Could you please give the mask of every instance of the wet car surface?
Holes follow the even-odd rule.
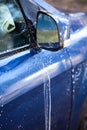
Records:
[[[58,130],[78,130],[78,128],[82,122],[81,114],[82,112],[84,103],[86,103],[87,93],[87,13],[68,13],[61,12],[53,7],[42,0],[25,0],[21,0],[13,2],[12,0],[7,1],[1,0],[0,3],[4,5],[4,10],[7,9],[10,18],[5,18],[5,10],[3,14],[4,19],[3,24],[5,20],[7,24],[3,25],[1,22],[0,27],[0,87],[0,129],[3,130]],[[12,19],[10,23],[9,24],[9,19]],[[58,36],[54,37],[55,33]],[[10,29],[8,28],[10,24]],[[82,130],[87,130],[83,129],[79,128]]]

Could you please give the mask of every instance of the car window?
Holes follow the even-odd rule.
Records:
[[[7,52],[11,51],[10,50],[18,48],[26,45],[29,44],[30,40],[29,30],[27,29],[25,21],[19,7],[18,7],[17,3],[13,0],[0,0],[0,53]]]

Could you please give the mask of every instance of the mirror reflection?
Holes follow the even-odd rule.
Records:
[[[53,18],[43,13],[41,13],[41,15],[40,13],[38,17],[37,30],[37,43],[41,44],[43,43],[47,44],[45,43],[56,43],[57,42],[58,43],[59,42],[58,31],[56,23]]]

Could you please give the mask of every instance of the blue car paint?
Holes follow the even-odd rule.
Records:
[[[87,33],[87,27],[83,27],[85,28],[81,29],[72,35],[71,36],[71,41],[72,41],[70,46],[68,47],[71,59],[72,59],[73,69],[73,77],[72,75],[73,79],[73,109],[71,121],[71,130],[77,129],[77,126],[78,128],[80,118],[83,105],[84,101],[86,100],[87,94],[87,88],[86,90],[87,86],[87,36],[86,31]]]
[[[51,79],[52,99],[52,126],[53,130],[58,128],[63,129],[67,128],[69,112],[70,105],[71,91],[70,92],[71,86],[71,71],[70,67],[71,67],[68,55],[67,55],[67,54],[64,48],[64,50],[57,52],[55,52],[43,51],[33,56],[31,56],[25,59],[25,61],[23,57],[27,56],[27,54],[24,55],[16,58],[16,54],[14,61],[13,58],[9,62],[5,62],[4,66],[0,67],[4,69],[1,76],[0,77],[0,84],[1,98],[0,102],[1,106],[3,106],[0,111],[3,111],[0,122],[2,123],[0,124],[5,124],[7,123],[8,128],[11,129],[18,129],[18,123],[22,125],[24,129],[32,129],[42,129],[44,130],[45,125],[44,124],[44,99],[43,92],[44,80],[44,76],[48,81],[48,76],[45,71],[47,71]],[[23,114],[27,115],[28,116],[24,119],[28,118],[27,123],[21,122],[21,119],[25,117],[24,116]],[[14,62],[15,60],[17,63],[17,60],[21,62],[13,68],[14,64],[10,64],[10,62]],[[18,102],[22,104],[19,105],[16,105],[16,107],[14,110],[14,102]],[[30,98],[29,102],[25,102],[26,94],[27,92],[27,100]],[[34,91],[38,92],[34,95],[30,96],[33,91]],[[27,104],[29,108],[26,114],[26,106]],[[65,123],[60,124],[60,120],[57,119],[59,118]],[[1,127],[2,130],[6,128],[7,129],[5,125]],[[13,122],[10,126],[9,122],[11,119]],[[16,116],[18,115],[15,120],[14,118],[15,114]],[[39,120],[38,124],[36,120],[36,119],[40,119]],[[0,62],[4,63],[4,59]],[[65,101],[64,99],[60,97],[65,97]],[[41,123],[41,126],[39,126],[39,122]],[[59,114],[56,113],[61,113],[61,117]],[[10,69],[8,71],[8,68],[12,68]],[[42,103],[42,109],[41,107],[40,103],[41,105]],[[29,112],[30,108],[31,106],[31,112],[30,110]],[[7,120],[4,118],[8,118]],[[66,77],[66,78],[63,77],[67,76]],[[20,100],[21,102],[18,101]],[[19,113],[20,110],[20,115]],[[40,115],[37,114],[42,114]],[[42,116],[40,117],[37,116]]]
[[[71,33],[75,33],[74,32],[83,28],[87,26],[87,21],[86,23],[87,19],[87,13],[81,12],[83,13],[71,13],[67,12],[68,19],[70,20],[70,24],[71,28],[69,29],[71,29]]]
[[[1,98],[0,103],[2,107],[5,103],[5,106],[1,108],[1,111],[3,111],[0,122],[2,123],[0,124],[4,124],[8,123],[8,125],[7,126],[12,129],[17,129],[18,124],[20,122],[24,128],[31,129],[31,128],[34,129],[44,129],[44,125],[43,123],[40,118],[39,122],[42,122],[41,124],[43,124],[41,126],[37,125],[37,128],[36,125],[36,120],[34,118],[33,120],[31,119],[36,117],[37,119],[39,115],[37,114],[41,111],[42,109],[44,114],[44,102],[43,91],[44,77],[44,75],[48,81],[47,76],[48,78],[48,76],[45,71],[47,71],[50,77],[51,78],[52,78],[51,82],[52,88],[52,104],[55,104],[53,105],[52,106],[52,123],[53,121],[52,126],[55,129],[59,128],[62,129],[66,128],[69,114],[70,102],[71,93],[69,91],[71,90],[69,90],[71,86],[71,76],[70,63],[69,58],[65,50],[65,49],[59,52],[55,52],[43,51],[33,56],[31,56],[26,59],[24,58],[29,54],[25,54],[22,56],[17,57],[16,58],[17,54],[14,59],[12,57],[11,59],[8,63],[8,60],[2,67],[4,71],[2,73],[0,77],[0,86]],[[30,97],[30,91],[31,93],[32,89],[36,89],[37,87],[37,91],[41,91],[42,94],[41,95],[43,98],[40,98],[40,100],[35,94],[34,97],[35,98],[39,100],[36,101],[40,104],[37,104],[33,101],[30,100],[29,102],[32,102],[32,114],[34,109],[38,111],[34,113],[35,114],[34,115],[27,117],[29,118],[29,122],[28,120],[24,122],[27,122],[26,125],[19,121],[20,118],[16,119],[16,123],[13,117],[14,115],[14,113],[19,116],[19,112],[15,109],[13,112],[14,100],[15,98],[23,94],[24,94],[22,97],[23,98],[26,92],[28,92]],[[23,109],[26,108],[27,103],[27,101],[23,107],[18,106],[17,110],[20,107],[20,115],[22,119],[24,116],[22,113]],[[60,115],[55,114],[56,112],[62,114],[61,117],[61,121],[65,120],[63,125],[61,125],[59,121],[56,119],[60,117]],[[11,116],[10,117],[7,122],[7,120],[5,120],[5,116],[4,111],[5,111],[7,110],[6,115],[7,117]],[[67,103],[67,105],[65,107],[67,108],[66,111],[64,107],[62,109],[62,105]],[[39,107],[42,101],[43,103],[42,108],[38,109],[38,105]],[[9,104],[12,106],[12,113],[8,110],[10,109]],[[12,118],[14,125],[11,123],[9,122]],[[15,67],[14,64],[10,64],[10,63],[14,63],[15,60],[15,64],[16,64],[17,61],[17,65]],[[2,130],[5,129],[6,126],[4,125],[5,126],[1,127]],[[3,63],[5,59],[4,59],[0,61],[0,63]],[[16,100],[17,103],[20,99],[21,101],[20,97]],[[32,123],[35,123],[32,127],[30,127]],[[41,115],[43,118],[44,120],[44,115],[45,114]],[[25,99],[24,101],[22,100],[21,103],[25,102]],[[27,100],[29,98],[27,93]],[[67,64],[65,60],[65,58],[67,60]],[[7,102],[11,101],[11,104]],[[29,110],[28,112],[26,115],[28,116]],[[63,115],[66,115],[64,119]],[[67,75],[65,80],[65,75]],[[60,97],[65,97],[64,99]],[[17,124],[17,126],[15,126],[15,124]],[[66,84],[66,86],[63,85]],[[57,93],[57,94],[54,93],[58,92]],[[35,113],[36,113],[37,113],[36,116]],[[7,69],[10,68],[12,69]],[[57,85],[60,84],[62,85]],[[5,110],[2,109],[7,109]],[[61,95],[60,93],[61,91]]]
[[[0,129],[3,130],[7,129],[12,130],[22,129],[29,130],[43,130],[45,129],[45,125],[44,98],[43,90],[44,82],[44,78],[48,80],[48,73],[51,80],[51,84],[52,106],[52,126],[51,126],[53,130],[63,130],[68,129],[70,124],[71,130],[73,130],[77,129],[79,121],[80,112],[87,94],[86,88],[87,86],[87,44],[86,46],[87,40],[87,35],[86,37],[87,28],[81,25],[83,18],[80,22],[79,20],[79,26],[77,27],[76,23],[74,24],[75,20],[75,18],[72,23],[72,18],[69,16],[57,10],[57,14],[60,18],[60,22],[61,20],[63,22],[61,24],[63,28],[65,24],[65,22],[67,26],[71,22],[71,31],[73,32],[71,36],[71,44],[67,47],[57,52],[52,52],[44,50],[42,50],[37,54],[33,55],[28,51],[22,52],[22,53],[11,56],[5,59],[0,60],[0,107]],[[34,0],[35,3],[40,4],[37,8],[37,12],[40,8],[41,5],[41,9],[50,10],[54,14],[56,10],[50,6],[46,5],[46,3],[42,4],[43,1],[38,1]],[[22,6],[25,7],[26,3],[30,2],[27,0],[24,3],[23,0],[22,0],[23,4]],[[28,19],[30,15],[26,14],[27,10],[25,14]],[[73,24],[76,25],[76,26],[75,30]],[[71,100],[72,102],[74,104],[71,104]],[[27,6],[26,11],[27,9],[29,11]],[[70,121],[70,117],[71,115],[71,119]],[[83,15],[87,16],[86,14]],[[34,21],[32,22],[35,22],[35,18]],[[72,107],[72,112],[71,110]]]
[[[69,49],[68,47],[66,48],[68,52],[69,56],[70,54],[70,58],[72,65],[71,64],[72,68],[72,84],[76,81],[73,81],[73,77],[75,74],[76,72],[77,76],[78,76],[80,70],[78,70],[79,66],[82,65],[82,67],[81,66],[83,73],[83,74],[81,73],[80,75],[81,77],[85,77],[85,79],[84,84],[86,85],[81,84],[83,85],[82,86],[78,85],[73,85],[72,92],[72,102],[73,107],[72,110],[71,125],[71,129],[73,130],[77,129],[79,123],[79,119],[83,104],[85,100],[87,93],[84,89],[84,85],[85,86],[85,88],[86,90],[87,85],[86,86],[87,82],[87,62],[86,64],[87,60],[87,44],[86,46],[87,42],[87,29],[84,27],[87,27],[87,13],[80,13],[64,12],[66,13],[57,10],[55,9],[45,2],[44,3],[43,5],[42,2],[43,1],[39,1],[33,0],[38,3],[39,6],[40,4],[40,8],[37,9],[39,10],[43,8],[49,12],[49,11],[55,14],[57,14],[59,19],[60,19],[62,26],[62,28],[64,28],[64,30],[69,23],[70,25],[70,30],[71,36],[70,34],[71,42]],[[78,86],[79,86],[80,90],[79,98],[77,100],[78,101],[73,100],[73,96],[75,98],[76,95],[74,94],[73,93],[75,91],[78,90]],[[84,54],[80,57],[80,55],[75,61],[75,57],[77,56],[78,53],[79,55]],[[79,77],[79,84],[81,83],[80,81],[82,81],[82,78],[80,80],[79,76],[78,79]],[[77,69],[74,70],[73,68],[76,68],[73,66],[77,66]],[[78,51],[80,47],[81,48],[80,51],[77,52],[77,49]],[[85,94],[86,95],[82,96],[83,94],[81,93],[84,93],[85,91]],[[86,58],[80,58],[83,57],[84,56]],[[84,65],[83,66],[82,63],[83,61]],[[77,91],[77,96],[79,92]],[[64,24],[65,26],[66,27],[63,27]],[[75,44],[77,45],[79,46],[75,46]],[[82,97],[84,98],[80,98],[80,97]],[[79,106],[77,105],[78,103],[79,105]],[[76,61],[77,59],[77,63]],[[67,21],[68,20],[70,21]],[[79,116],[76,116],[77,115]]]

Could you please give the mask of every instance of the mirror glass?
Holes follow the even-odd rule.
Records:
[[[57,25],[54,19],[50,16],[44,13],[40,13],[38,16],[37,25],[37,43],[38,43],[40,47],[45,48],[57,48],[58,46],[59,40],[60,38],[59,37]]]

